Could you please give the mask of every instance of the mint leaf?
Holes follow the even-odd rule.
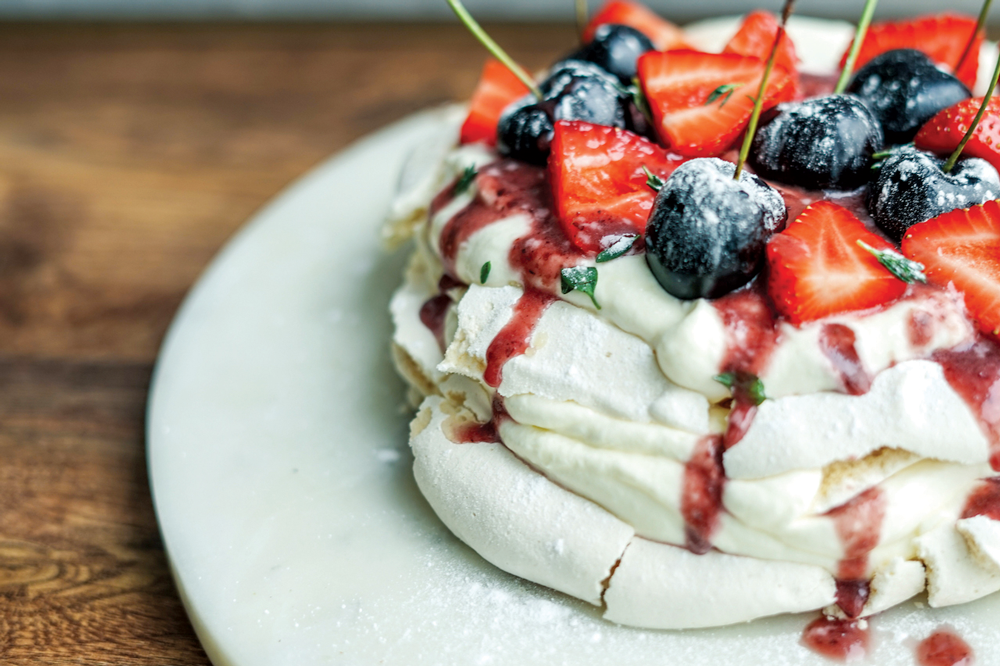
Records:
[[[597,255],[596,260],[597,263],[603,263],[622,256],[630,250],[639,236],[634,234],[629,234],[621,237],[612,244]]]
[[[713,379],[727,388],[732,389],[735,383],[736,379],[735,373],[730,373],[717,374]]]
[[[642,168],[647,177],[646,184],[657,193],[664,187],[664,180],[655,174],[654,174],[643,164]]]
[[[463,173],[457,181],[454,188],[454,195],[458,195],[467,190],[474,180],[478,173],[474,164],[466,167]]]
[[[879,262],[896,277],[906,283],[920,282],[925,284],[927,280],[924,272],[925,266],[918,262],[913,261],[892,249],[877,250],[860,239],[856,243],[865,250],[877,258]]]
[[[721,97],[724,97],[719,107],[720,109],[726,104],[733,93],[741,84],[723,84],[710,93],[705,103],[706,106],[714,102]]]
[[[754,376],[747,389],[750,399],[755,406],[758,406],[766,400],[766,395],[764,389],[764,385],[762,381],[759,377]]]
[[[570,267],[561,270],[561,290],[564,295],[572,291],[579,291],[589,296],[597,310],[602,309],[596,300],[594,293],[598,278],[598,270],[594,267]]]
[[[491,270],[491,262],[487,261],[482,265],[480,273],[480,283],[485,284],[489,277]]]

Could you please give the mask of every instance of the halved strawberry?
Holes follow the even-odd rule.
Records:
[[[902,241],[902,251],[904,255],[925,265],[925,273],[929,283],[944,286],[952,283],[964,296],[966,307],[982,331],[994,335],[1000,335],[1000,202],[992,201],[964,210],[955,210],[909,228]]]
[[[779,313],[796,325],[841,313],[867,309],[889,302],[903,295],[907,285],[883,267],[875,257],[856,243],[859,239],[876,249],[894,249],[890,243],[872,232],[850,211],[829,201],[819,201],[809,206],[782,232],[773,236],[767,246],[766,253],[769,270],[768,291]]]
[[[686,49],[667,52],[649,52],[641,56],[638,62],[638,72],[643,91],[653,115],[655,128],[661,140],[671,149],[685,156],[712,156],[724,153],[743,131],[749,120],[766,64],[761,59],[733,54],[710,54]],[[765,94],[764,109],[791,98],[794,92],[790,73],[781,67],[773,67]]]
[[[766,61],[770,55],[779,27],[778,21],[772,13],[760,9],[745,15],[740,28],[724,48],[723,52],[755,57]],[[794,44],[786,33],[781,39],[776,57],[775,64],[786,69],[796,79],[798,62]]]
[[[568,238],[580,249],[592,253],[600,252],[626,234],[643,234],[656,193],[648,186],[643,166],[664,179],[684,160],[670,155],[657,145],[640,136],[625,130],[579,121],[557,121],[548,163],[557,215]]]
[[[506,106],[529,92],[526,86],[506,67],[498,61],[491,58],[486,61],[479,81],[471,99],[469,113],[461,128],[460,143],[484,142],[492,146],[496,144],[497,126],[501,113]]]
[[[659,17],[644,5],[626,0],[610,0],[593,15],[585,29],[582,38],[585,43],[591,41],[597,27],[604,24],[618,24],[630,26],[645,34],[658,50],[664,50],[687,47],[683,37],[683,31],[675,25]]]
[[[855,65],[855,71],[876,56],[890,50],[906,48],[918,49],[930,57],[935,63],[945,66],[970,89],[975,85],[978,71],[979,50],[984,37],[982,33],[975,36],[975,40],[959,71],[954,72],[976,28],[976,19],[970,16],[948,13],[923,16],[901,21],[872,23],[867,32]],[[842,57],[839,67],[843,67],[850,49],[850,45]]]
[[[983,101],[982,97],[965,99],[953,106],[941,111],[929,120],[918,132],[914,141],[918,148],[945,155],[954,151],[969,128]],[[985,159],[1000,171],[1000,98],[992,97],[982,118],[975,131],[961,154]]]

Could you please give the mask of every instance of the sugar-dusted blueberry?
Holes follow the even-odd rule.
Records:
[[[754,169],[761,177],[810,189],[853,190],[867,182],[873,154],[882,148],[884,141],[883,132],[876,118],[860,99],[851,95],[829,95],[792,103],[780,104],[762,116],[760,128],[754,138],[749,160]]]
[[[684,299],[719,297],[748,282],[761,268],[766,240],[784,223],[787,213],[782,196],[758,177],[744,171],[738,182],[734,178],[735,164],[716,158],[697,158],[684,163],[671,174],[656,197],[646,228],[647,263],[663,288],[672,295]]]
[[[944,160],[908,145],[894,149],[876,171],[868,192],[867,207],[877,225],[891,238],[899,242],[909,227],[953,210],[971,207],[1000,197],[1000,176],[995,168],[983,159],[969,157],[959,160],[949,174],[941,170]]]
[[[632,27],[618,24],[604,24],[597,28],[591,41],[572,54],[569,58],[591,62],[615,76],[625,85],[631,84],[633,79],[637,74],[637,60],[642,54],[655,49],[654,45],[646,35]]]
[[[555,65],[549,76],[539,86],[542,96],[541,101],[529,94],[505,108],[498,125],[498,148],[501,153],[529,163],[542,165],[546,162],[553,133],[553,123],[558,120],[580,120],[602,125],[626,128],[626,110],[630,97],[614,77],[592,63],[568,59]]]
[[[892,145],[912,141],[919,128],[939,111],[970,97],[971,93],[965,85],[954,76],[938,68],[928,56],[915,49],[898,49],[885,52],[870,61],[856,73],[847,91],[860,97],[880,122],[887,142]]]

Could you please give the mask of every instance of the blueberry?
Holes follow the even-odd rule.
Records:
[[[874,58],[857,72],[847,91],[861,98],[880,122],[887,142],[897,144],[912,141],[918,130],[939,111],[970,97],[971,93],[965,85],[954,76],[938,68],[928,56],[916,49],[900,49],[886,52]]]
[[[592,62],[616,77],[625,85],[630,85],[637,74],[637,59],[644,53],[654,50],[654,46],[648,37],[639,31],[629,26],[614,24],[604,24],[597,28],[591,41],[568,58]]]
[[[557,64],[549,75],[539,86],[542,96],[540,101],[529,94],[505,108],[498,124],[498,148],[501,153],[528,163],[545,164],[553,133],[553,123],[558,120],[579,120],[621,128],[626,128],[626,111],[630,97],[614,77],[592,63],[575,60],[568,60]]]
[[[867,207],[878,226],[891,238],[899,242],[909,227],[955,209],[971,207],[1000,197],[1000,175],[987,161],[977,158],[966,158],[959,161],[949,174],[940,170],[944,160],[910,146],[903,146],[893,150],[876,171],[868,192]]]
[[[782,196],[758,177],[744,171],[738,182],[733,179],[735,164],[716,158],[698,158],[684,163],[673,172],[657,195],[646,228],[647,263],[660,284],[668,293],[683,299],[719,297],[748,282],[761,268],[766,240],[784,223],[787,213]]]
[[[781,104],[762,116],[760,128],[753,141],[749,162],[761,177],[810,189],[853,190],[867,182],[873,154],[881,149],[884,142],[882,129],[872,113],[859,98],[849,95],[829,95],[793,103]]]

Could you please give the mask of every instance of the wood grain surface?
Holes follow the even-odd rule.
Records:
[[[149,379],[161,339],[182,298],[206,264],[247,217],[304,171],[355,139],[419,109],[469,96],[483,59],[482,51],[455,25],[15,25],[0,25],[0,664],[208,664],[172,584],[149,493],[144,448],[144,413]],[[495,26],[491,32],[527,67],[538,68],[574,45],[569,26]]]

